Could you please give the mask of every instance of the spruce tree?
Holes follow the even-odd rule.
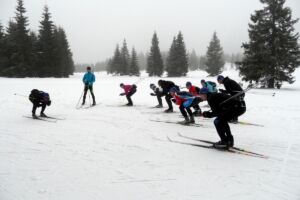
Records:
[[[5,49],[7,48],[5,42],[3,26],[2,25],[0,21],[0,48],[1,46],[0,51],[0,76],[2,76],[2,71],[7,67],[8,63],[8,58],[7,58]]]
[[[147,72],[149,75],[150,76],[161,76],[163,73],[163,62],[159,47],[159,43],[158,38],[156,32],[155,32],[152,39],[152,45],[150,49],[150,52],[147,59]]]
[[[38,44],[38,63],[39,69],[37,70],[40,77],[43,77],[56,76],[57,72],[55,56],[55,48],[54,27],[53,23],[51,20],[51,15],[47,6],[45,6],[44,9],[42,16],[42,21],[40,21],[39,37]]]
[[[134,48],[132,48],[131,57],[129,66],[128,73],[130,75],[139,76],[140,74],[138,61],[137,56],[137,54]]]
[[[122,48],[121,49],[121,68],[119,69],[120,75],[128,75],[128,71],[130,58],[129,52],[127,46],[126,40],[124,39]]]
[[[119,46],[117,43],[113,58],[110,60],[112,61],[108,63],[110,64],[108,73],[115,74],[119,74],[121,73],[122,63],[121,53],[120,52]]]
[[[172,44],[170,48],[169,53],[167,60],[167,64],[166,71],[168,72],[168,76],[185,76],[188,71],[188,59],[185,46],[183,39],[183,36],[181,32],[179,32],[176,39],[175,36],[172,43]]]
[[[24,7],[23,0],[18,0],[15,14],[14,21],[10,21],[7,31],[7,34],[4,39],[6,44],[5,49],[6,47],[6,53],[8,60],[6,60],[6,65],[2,71],[2,76],[13,77],[20,77],[31,76],[32,69],[31,68],[31,46],[29,34],[28,23],[28,18],[25,16],[26,10]]]
[[[223,57],[223,52],[222,48],[220,44],[220,41],[217,36],[216,32],[214,32],[212,39],[207,49],[206,58],[206,64],[205,62],[207,72],[210,76],[214,76],[220,74],[223,70],[224,65],[225,63]]]
[[[294,81],[292,74],[300,64],[300,51],[298,41],[299,37],[299,33],[295,33],[294,25],[299,21],[292,19],[292,10],[288,7],[284,7],[285,0],[260,0],[261,3],[265,4],[264,8],[256,11],[251,17],[251,22],[248,30],[250,39],[248,43],[243,43],[242,47],[244,48],[244,59],[239,64],[240,73],[245,81],[253,81],[258,82],[269,88],[273,88],[275,87],[280,88],[283,82],[293,83]]]
[[[175,70],[176,70],[175,65],[176,67],[176,37],[174,37],[170,48],[168,53],[166,65],[166,71],[168,74],[168,76],[176,76],[176,74],[177,74]]]
[[[74,70],[74,63],[72,58],[72,54],[68,44],[67,37],[63,28],[59,27],[55,27],[54,29],[55,47],[55,54],[56,60],[55,58],[56,64],[54,77],[67,77],[73,74]]]

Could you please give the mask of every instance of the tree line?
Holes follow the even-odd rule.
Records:
[[[259,0],[265,6],[251,15],[248,32],[249,34],[249,41],[242,44],[244,51],[243,55],[238,54],[229,56],[224,54],[216,32],[214,32],[211,40],[207,48],[206,55],[198,57],[194,50],[189,54],[187,54],[182,33],[180,32],[174,37],[170,48],[164,58],[159,48],[159,41],[156,33],[153,34],[150,51],[147,56],[147,65],[146,70],[150,76],[161,76],[165,70],[168,76],[185,76],[188,71],[188,68],[194,70],[199,69],[206,70],[211,77],[222,73],[225,61],[232,63],[232,67],[236,67],[239,70],[243,80],[257,83],[262,87],[274,88],[275,87],[280,88],[283,82],[293,83],[295,80],[292,74],[300,64],[300,58],[299,33],[295,33],[294,25],[298,22],[299,19],[293,19],[291,9],[284,6],[286,0]],[[108,65],[109,73],[116,73],[122,75],[127,75],[126,65],[120,63],[116,69],[112,70],[118,53],[116,50],[114,57],[110,60],[112,65]]]
[[[9,77],[67,77],[74,73],[74,64],[71,51],[69,45],[66,34],[63,28],[55,25],[51,18],[51,14],[47,6],[44,7],[38,33],[31,31],[28,27],[29,24],[26,16],[26,10],[24,6],[23,0],[17,0],[17,6],[14,18],[8,22],[8,26],[6,29],[0,24],[0,76]]]

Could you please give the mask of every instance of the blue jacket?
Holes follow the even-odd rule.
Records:
[[[93,85],[93,84],[95,81],[95,75],[91,72],[86,72],[84,75],[83,79],[82,79],[84,84],[87,85]]]

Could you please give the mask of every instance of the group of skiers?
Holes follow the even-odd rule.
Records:
[[[246,112],[246,105],[244,99],[245,93],[239,84],[230,78],[219,75],[217,78],[218,83],[223,84],[225,89],[221,89],[217,90],[216,83],[211,81],[201,80],[201,88],[195,86],[190,82],[186,82],[186,87],[189,91],[180,91],[180,87],[171,81],[161,80],[158,81],[158,86],[152,83],[149,85],[152,91],[149,95],[157,97],[158,105],[154,108],[162,108],[163,106],[162,97],[164,97],[168,107],[164,112],[168,113],[172,113],[174,109],[173,108],[172,102],[179,106],[179,109],[184,118],[184,124],[195,123],[195,116],[201,116],[205,118],[211,118],[215,117],[214,124],[221,140],[213,145],[217,148],[228,148],[234,146],[234,140],[228,122],[237,122],[238,117]],[[36,113],[37,107],[42,107],[40,115],[42,117],[47,117],[44,112],[46,107],[51,105],[51,101],[48,93],[34,89],[30,93],[29,100],[33,103],[32,114],[33,118],[37,118]],[[82,106],[85,102],[88,89],[91,94],[93,101],[92,105],[96,105],[95,96],[93,92],[93,84],[95,81],[95,75],[91,72],[91,68],[87,66],[87,71],[84,75],[82,80],[84,84],[84,88]],[[127,106],[133,106],[131,96],[135,94],[137,90],[137,86],[133,83],[132,85],[121,83],[120,87],[125,91],[119,95],[121,96],[125,95],[128,101]],[[202,112],[199,105],[202,101],[207,101],[211,109],[212,110]]]

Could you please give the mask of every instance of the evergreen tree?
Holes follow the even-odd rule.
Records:
[[[251,22],[249,25],[249,37],[250,41],[247,43],[243,43],[242,47],[244,48],[244,59],[239,64],[240,73],[245,81],[253,81],[258,82],[269,88],[273,88],[275,87],[280,88],[283,82],[293,83],[294,81],[292,74],[300,64],[300,51],[298,41],[299,37],[299,33],[294,33],[295,30],[293,26],[299,21],[292,19],[292,10],[288,7],[284,7],[285,0],[260,0],[260,2],[266,5],[263,9],[255,11],[255,12],[251,17]]]
[[[44,6],[44,11],[42,15],[42,20],[40,23],[39,35],[38,46],[38,64],[39,68],[37,71],[40,77],[55,76],[56,76],[57,72],[56,63],[55,50],[56,52],[54,33],[54,27],[53,23],[50,19],[51,15],[47,6]]]
[[[168,59],[167,60],[167,64],[166,71],[168,72],[168,76],[185,76],[188,71],[188,59],[185,46],[183,39],[183,36],[181,32],[179,32],[176,39],[175,37],[174,37],[169,53]]]
[[[159,43],[158,38],[156,32],[155,32],[152,39],[152,44],[149,55],[148,54],[147,65],[147,71],[150,77],[151,76],[161,76],[163,73],[163,62],[159,47]]]
[[[72,74],[73,74],[74,70],[74,62],[73,62],[71,50],[70,50],[66,35],[64,29],[60,27],[59,28],[55,27],[54,30],[55,46],[56,46],[55,50],[55,54],[56,60],[55,58],[56,64],[54,77],[67,77]]]
[[[26,10],[24,7],[23,0],[18,0],[14,20],[9,22],[9,26],[7,30],[7,34],[4,39],[6,44],[6,57],[8,58],[8,62],[6,59],[6,65],[2,71],[2,75],[10,77],[20,77],[31,76],[32,69],[31,68],[31,46],[29,34],[29,29],[27,28],[28,24],[28,20],[26,16],[25,17]]]
[[[2,24],[1,23],[0,21],[0,48],[1,46],[0,51],[0,76],[4,74],[1,73],[3,73],[2,71],[7,68],[8,64],[7,51],[6,53],[7,46],[5,42],[5,36]]]
[[[193,49],[191,54],[189,56],[189,69],[191,70],[195,70],[199,69],[199,63],[200,61],[197,55],[195,50]]]
[[[115,74],[120,74],[121,72],[120,73],[122,66],[122,59],[121,54],[119,49],[119,45],[117,43],[116,47],[113,58],[112,58],[111,62],[108,63],[110,64],[108,68],[109,68],[109,69],[108,73]]]
[[[124,38],[123,45],[121,51],[121,68],[119,69],[120,75],[128,75],[128,71],[130,58],[129,52],[127,46],[126,40]]]
[[[223,70],[224,65],[225,63],[223,57],[223,52],[222,48],[220,44],[220,41],[217,36],[216,32],[214,32],[212,39],[207,49],[206,58],[207,58],[206,61],[205,66],[206,64],[206,69],[207,73],[211,76],[214,76],[220,74]]]
[[[130,75],[139,76],[140,74],[138,61],[137,56],[137,54],[134,48],[132,48],[131,58],[130,61],[128,73]]]

